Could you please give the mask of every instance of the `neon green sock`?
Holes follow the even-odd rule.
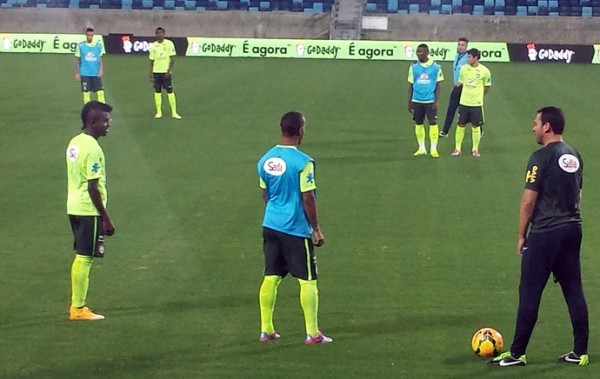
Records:
[[[305,321],[306,333],[314,337],[318,335],[319,331],[318,326],[318,297],[317,280],[312,280],[308,281],[299,279],[300,287],[300,300],[304,315]]]
[[[425,150],[425,130],[424,125],[415,125],[415,133],[419,147],[419,149],[424,150]]]
[[[479,127],[473,127],[472,130],[472,137],[473,149],[471,150],[479,150],[479,146],[481,138],[481,128]]]
[[[439,137],[439,128],[437,124],[433,124],[435,125],[430,125],[429,132],[430,141],[431,145],[431,150],[437,150],[437,146]]]
[[[156,93],[155,91],[154,96],[154,100],[157,114],[161,114],[162,112],[162,93]]]
[[[97,98],[99,102],[106,103],[105,99],[105,95],[104,90],[101,90],[97,91]]]
[[[462,143],[464,138],[465,131],[465,127],[460,125],[456,128],[455,137],[455,149],[459,151],[461,151],[462,147]]]
[[[91,102],[91,93],[89,91],[85,91],[84,93],[83,91],[83,100],[84,104],[87,104],[90,100]]]
[[[168,99],[171,109],[172,114],[177,114],[177,107],[175,93],[173,92],[171,93],[167,93]]]
[[[277,295],[278,286],[282,279],[280,276],[270,275],[264,277],[262,284],[259,291],[259,298],[261,322],[261,332],[272,333],[275,331],[273,321],[273,316]]]
[[[71,305],[77,307],[82,307],[85,305],[86,301],[89,284],[89,275],[94,258],[77,254],[76,254],[72,265],[71,272],[72,296],[72,301]]]

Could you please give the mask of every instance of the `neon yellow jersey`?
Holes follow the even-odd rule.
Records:
[[[316,189],[316,185],[314,171],[314,162],[310,161],[304,168],[300,173],[300,192],[307,192]],[[259,185],[262,190],[267,188],[266,184],[263,179],[259,177]]]
[[[173,42],[165,38],[161,44],[157,40],[151,44],[149,51],[149,59],[154,62],[153,65],[153,73],[168,73],[169,67],[171,57],[176,55],[176,51]]]
[[[105,160],[103,151],[95,138],[85,133],[81,133],[70,140],[66,153],[67,174],[68,184],[67,207],[67,214],[79,216],[99,216],[99,213],[92,201],[88,191],[88,180],[98,179],[98,186],[104,206],[106,207],[107,199],[106,181]]]
[[[476,67],[467,64],[460,68],[459,81],[463,87],[459,103],[465,106],[482,106],[484,102],[484,87],[488,87],[492,85],[491,74],[488,68],[481,64]]]

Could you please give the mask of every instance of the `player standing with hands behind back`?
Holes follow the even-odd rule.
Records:
[[[266,204],[263,222],[263,245],[265,264],[263,281],[259,293],[261,324],[260,342],[266,342],[280,338],[273,325],[273,315],[278,286],[283,278],[289,273],[298,279],[300,286],[300,302],[304,314],[306,333],[305,344],[310,345],[333,342],[332,338],[328,337],[318,329],[318,312],[317,265],[314,247],[324,245],[324,237],[319,228],[315,193],[316,189],[314,159],[297,149],[305,134],[305,119],[300,112],[289,112],[284,114],[280,122],[281,134],[279,144],[271,148],[259,161],[257,165],[260,186],[263,198]]]
[[[79,43],[75,52],[76,60],[76,67],[75,80],[81,83],[84,104],[88,103],[91,99],[91,92],[96,93],[98,102],[105,103],[105,96],[101,78],[103,75],[103,66],[102,55],[104,54],[102,44],[98,41],[94,43],[94,29],[90,27],[85,29],[86,41]]]
[[[174,63],[174,57],[177,53],[173,42],[165,38],[165,31],[162,27],[158,27],[155,31],[156,41],[151,44],[149,52],[149,81],[154,84],[155,93],[154,98],[156,110],[155,118],[162,118],[162,89],[166,89],[173,119],[183,119],[177,112],[176,97],[173,89],[172,78],[172,70]]]

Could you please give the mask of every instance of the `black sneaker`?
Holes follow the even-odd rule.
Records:
[[[444,132],[445,131],[440,131],[439,133],[439,137],[446,138],[448,137],[448,133]]]
[[[518,359],[512,356],[511,352],[506,352],[501,354],[487,363],[497,365],[501,367],[518,366],[526,366],[527,364],[525,355],[521,355]]]
[[[569,352],[558,357],[558,361],[560,362],[577,364],[581,366],[587,366],[589,363],[589,359],[587,354],[583,354],[579,356],[573,352]]]

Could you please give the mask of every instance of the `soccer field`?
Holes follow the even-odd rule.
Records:
[[[70,299],[71,233],[65,212],[66,180],[64,150],[69,139],[80,131],[81,92],[75,80],[73,56],[3,54],[0,99],[0,168],[0,257],[0,378],[67,378],[80,376],[110,378],[381,378],[462,378],[489,377],[590,378],[599,376],[600,255],[600,214],[594,210],[600,199],[598,134],[596,105],[598,69],[588,65],[489,64],[494,84],[486,99],[486,122],[479,160],[467,155],[451,158],[454,138],[440,139],[440,159],[411,156],[416,148],[413,125],[406,108],[408,62],[176,58],[174,84],[182,120],[154,119],[152,87],[147,81],[146,57],[105,56],[106,100],[115,107],[109,136],[100,140],[107,159],[109,210],[118,231],[108,240],[106,258],[93,263],[88,304],[108,318],[101,322],[69,322],[66,315]],[[538,322],[529,347],[527,368],[490,368],[470,351],[470,335],[484,325],[499,329],[509,348],[515,323],[519,269],[516,241],[518,213],[527,159],[537,146],[531,131],[535,111],[546,104],[563,107],[567,120],[565,140],[579,150],[585,163],[582,211],[584,219],[583,277],[590,313],[590,367],[557,365],[556,356],[572,349],[570,321],[559,286],[550,282],[544,294]],[[336,340],[332,345],[304,346],[304,326],[296,281],[287,277],[280,287],[274,322],[282,339],[266,344],[259,343],[258,289],[262,278],[261,200],[255,162],[278,140],[280,115],[294,109],[307,115],[307,131],[301,148],[316,159],[319,213],[327,244],[319,250],[320,327]],[[442,121],[451,86],[451,63],[443,63],[445,77],[439,115]],[[469,131],[462,150],[470,151]],[[162,105],[168,116],[166,95]]]

